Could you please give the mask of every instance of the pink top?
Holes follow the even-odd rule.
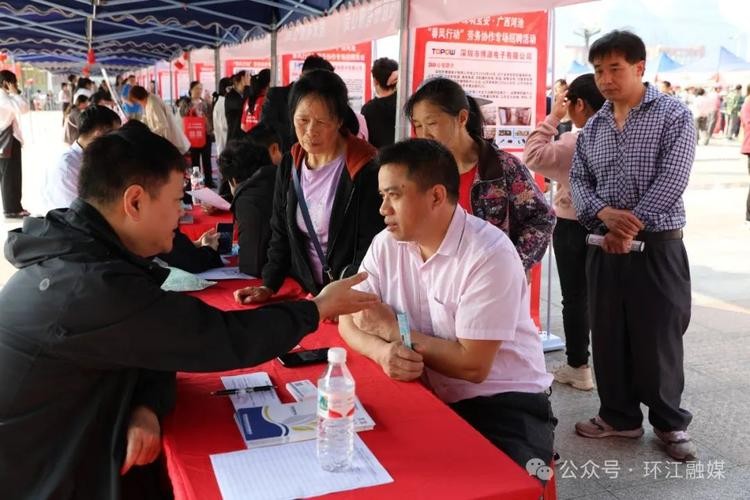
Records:
[[[328,235],[332,208],[339,180],[345,164],[345,156],[341,155],[330,162],[313,170],[307,167],[306,158],[302,162],[300,182],[311,220],[324,254],[328,251]],[[296,224],[305,237],[306,248],[314,279],[319,284],[323,284],[323,267],[314,245],[307,230],[299,204],[296,213]]]
[[[549,115],[527,139],[524,151],[523,160],[529,169],[558,182],[558,188],[554,198],[553,206],[557,217],[572,220],[577,220],[576,214],[571,195],[569,177],[578,134],[577,132],[568,132],[561,134],[558,141],[554,141],[559,121],[555,116]]]
[[[397,242],[387,231],[383,231],[374,238],[359,270],[369,272],[369,278],[355,288],[375,293],[396,311],[406,313],[412,330],[453,341],[459,338],[478,340],[502,340],[487,378],[480,384],[446,376],[426,367],[422,379],[443,401],[450,403],[470,398],[512,391],[534,393],[544,392],[550,385],[552,378],[546,371],[541,340],[530,315],[529,292],[523,268],[516,249],[503,231],[457,207],[445,237],[437,253],[426,261],[422,260],[418,246],[412,242]]]
[[[742,106],[740,114],[740,118],[744,129],[744,139],[741,148],[741,153],[750,155],[750,97],[746,97]]]

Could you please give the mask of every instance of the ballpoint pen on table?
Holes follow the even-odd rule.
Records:
[[[268,391],[272,390],[276,387],[272,385],[268,385],[264,386],[260,386],[240,388],[230,389],[224,389],[216,391],[212,391],[210,394],[214,396],[239,395],[240,394],[249,394],[253,392],[257,392]]]

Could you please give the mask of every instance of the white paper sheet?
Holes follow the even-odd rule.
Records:
[[[275,390],[254,392],[247,394],[233,395],[229,396],[236,412],[241,408],[269,405],[267,404],[282,403]],[[225,389],[236,389],[262,386],[273,385],[269,375],[265,372],[257,372],[233,376],[223,376],[221,379]]]
[[[240,279],[247,280],[256,278],[254,277],[240,272],[238,267],[222,267],[211,269],[202,273],[197,274],[197,276],[203,279],[216,281],[221,280]]]
[[[181,269],[168,266],[169,274],[161,286],[162,290],[169,291],[179,292],[200,291],[216,284],[216,282],[187,272]]]
[[[214,191],[208,188],[201,188],[193,191],[187,191],[187,194],[193,196],[196,200],[225,211],[230,211],[230,203],[228,202]]]
[[[248,499],[281,500],[311,497],[336,492],[391,483],[393,479],[359,437],[354,436],[354,458],[352,468],[347,471],[332,473],[321,470],[316,454],[316,441],[307,441],[221,454],[210,456],[217,482],[224,500],[243,500]]]

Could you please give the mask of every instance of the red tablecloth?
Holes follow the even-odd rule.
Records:
[[[357,394],[376,423],[375,429],[358,434],[394,479],[394,483],[329,495],[338,498],[447,498],[538,499],[542,493],[540,484],[471,427],[442,402],[417,382],[407,383],[392,380],[372,361],[348,349],[348,366],[357,382]],[[325,365],[286,369],[275,360],[249,370],[204,374],[178,373],[177,408],[163,424],[163,441],[169,474],[177,500],[208,500],[221,498],[208,455],[244,449],[245,445],[234,422],[232,405],[228,398],[210,396],[208,392],[221,388],[220,376],[251,371],[267,371],[284,402],[293,400],[284,388],[287,381],[308,379],[316,383]],[[249,282],[225,281],[216,286],[195,294],[208,303],[225,310],[242,308],[232,301],[231,292]],[[343,345],[335,325],[322,323],[319,330],[302,340],[302,347],[309,348]],[[282,297],[292,298],[302,290],[289,280],[281,291]],[[554,499],[554,483],[550,482],[546,498]],[[263,332],[247,332],[258,335]]]
[[[193,217],[193,223],[187,224],[180,224],[179,229],[193,241],[199,238],[205,232],[212,228],[216,228],[216,223],[220,223],[232,222],[233,218],[231,212],[219,212],[214,215],[208,215],[204,213],[200,207],[196,207],[185,213]]]

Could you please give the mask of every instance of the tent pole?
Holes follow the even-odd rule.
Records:
[[[271,81],[271,86],[279,85],[280,83],[278,68],[277,38],[279,26],[277,23],[276,13],[273,11],[272,16],[270,39]]]
[[[173,65],[172,61],[168,61],[169,67],[169,83],[170,89],[169,87],[170,104],[174,105],[174,82],[173,69]]]
[[[541,333],[544,352],[559,350],[564,349],[566,343],[558,336],[551,333],[551,292],[554,252],[551,240],[548,247],[547,256],[546,305],[546,315],[544,329]],[[548,66],[551,72],[551,80],[554,81],[555,73],[555,13],[553,8],[548,11],[548,53],[549,55]],[[554,196],[556,185],[552,181],[549,191],[549,201],[551,207],[554,202]]]
[[[218,26],[216,28],[216,45],[214,49],[214,63],[215,89],[218,94],[219,88],[220,80],[222,76],[220,50],[221,39],[219,38],[220,30]]]
[[[272,85],[279,85],[280,83],[279,79],[278,64],[277,41],[277,28],[270,33],[271,38],[270,43],[271,53],[270,57],[271,61],[271,79]]]
[[[403,114],[402,110],[409,91],[409,80],[411,75],[411,71],[409,57],[410,48],[409,31],[409,0],[400,0],[399,54],[399,76],[397,89],[395,139],[397,141],[407,138],[409,136],[408,127],[408,123]]]

